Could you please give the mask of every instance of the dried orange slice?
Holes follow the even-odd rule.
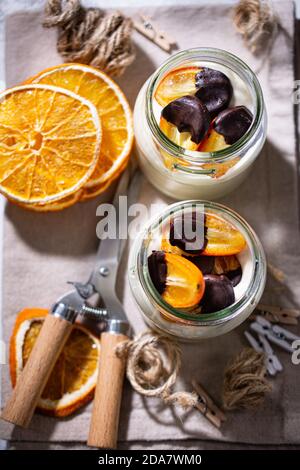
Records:
[[[125,161],[123,166],[119,170],[111,179],[103,183],[99,183],[99,184],[92,187],[85,187],[79,190],[71,195],[56,202],[49,204],[22,204],[20,203],[18,204],[26,209],[28,209],[39,212],[53,212],[62,210],[70,207],[79,201],[82,202],[87,201],[96,197],[103,193],[108,189],[115,179],[117,179],[125,168],[128,161]]]
[[[157,88],[154,96],[157,101],[161,106],[165,106],[172,101],[183,96],[191,94],[195,94],[196,90],[195,77],[200,68],[190,66],[192,67],[183,67],[175,69],[171,71],[162,79]]]
[[[206,213],[205,220],[207,244],[202,253],[203,255],[216,256],[225,256],[237,254],[243,250],[246,246],[246,240],[239,230],[238,230],[228,221],[214,214]]]
[[[108,181],[101,183],[98,184],[90,188],[83,188],[79,197],[80,202],[88,201],[88,200],[92,199],[106,191],[113,181],[109,180]]]
[[[58,417],[68,416],[92,399],[97,379],[100,345],[100,341],[87,329],[79,325],[75,324],[70,336],[62,352],[57,361],[40,399],[37,408],[42,413]],[[10,343],[10,370],[12,385],[14,386],[31,352],[48,311],[44,309],[33,308],[22,310],[17,317]]]
[[[9,89],[0,94],[0,192],[14,201],[24,203],[42,203],[47,204],[63,198],[75,192],[88,180],[95,168],[98,158],[101,140],[101,128],[98,114],[95,108],[90,102],[68,90],[46,85],[29,84]]]
[[[120,175],[123,172],[127,165],[128,161],[128,159],[126,159],[123,164],[113,176],[108,180],[102,183],[100,183],[91,187],[85,187],[80,190],[80,201],[84,202],[85,201],[89,200],[105,192],[111,185]]]
[[[46,70],[34,77],[30,78],[30,82],[48,84],[58,86],[72,91],[94,104],[97,110],[101,120],[103,133],[101,147],[101,157],[92,176],[86,186],[91,187],[96,186],[110,179],[120,167],[130,154],[133,142],[133,131],[132,116],[130,108],[124,94],[118,86],[112,79],[102,72],[92,67],[80,64],[74,64],[62,64]]]
[[[59,200],[60,201],[53,202],[49,204],[26,204],[18,203],[21,207],[38,212],[54,212],[62,210],[72,206],[73,205],[80,200],[82,191],[80,188],[76,193],[71,194],[71,195]]]
[[[204,293],[205,287],[205,282],[200,269],[187,259],[177,254],[165,253],[165,259],[167,266],[167,270],[166,287],[162,295],[163,299],[169,304],[175,308],[188,308],[196,306],[200,301]]]

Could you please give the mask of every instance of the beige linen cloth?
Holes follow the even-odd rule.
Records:
[[[166,31],[177,38],[180,49],[198,46],[211,46],[224,48],[242,58],[255,70],[260,69],[259,76],[265,96],[269,119],[268,140],[247,181],[234,193],[220,201],[239,211],[256,230],[265,248],[269,260],[286,274],[286,287],[282,289],[275,280],[269,279],[264,300],[272,304],[291,306],[300,305],[298,210],[296,146],[292,96],[294,74],[293,61],[294,22],[293,2],[288,1],[274,2],[280,21],[279,33],[267,58],[255,58],[246,50],[240,37],[233,29],[230,6],[173,7],[143,8],[143,12],[149,15]],[[67,289],[66,280],[85,280],[92,266],[97,243],[95,232],[96,218],[95,211],[100,199],[54,214],[34,214],[11,204],[6,205],[4,233],[4,299],[3,306],[5,339],[8,343],[17,311],[27,306],[47,307]],[[300,367],[292,365],[290,354],[277,350],[285,370],[272,381],[274,387],[263,408],[257,412],[231,412],[222,430],[217,430],[197,411],[185,413],[163,405],[158,399],[145,399],[132,391],[130,385],[126,383],[123,398],[119,434],[120,441],[159,441],[166,442],[189,439],[194,443],[200,440],[226,441],[231,443],[271,445],[300,443]],[[20,13],[8,18],[6,26],[6,59],[7,87],[15,84],[45,67],[62,62],[55,49],[55,31],[42,29],[40,13]],[[192,376],[198,379],[216,400],[220,401],[223,373],[226,363],[246,345],[243,335],[244,326],[218,339],[207,340],[197,345],[183,345],[183,365],[178,389],[189,389]],[[63,421],[47,418],[36,414],[29,429],[23,430],[1,422],[1,437],[24,441],[30,441],[82,443],[87,439],[91,410],[91,404]],[[146,39],[135,33],[137,58],[119,82],[132,104],[140,87],[167,55]],[[130,320],[137,333],[146,327],[131,295],[126,278],[127,253],[121,265],[118,287]],[[144,180],[139,202],[165,204],[169,202]],[[3,403],[10,392],[9,367],[3,366]]]

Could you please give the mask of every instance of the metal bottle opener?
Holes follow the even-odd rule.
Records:
[[[28,427],[39,399],[56,362],[70,334],[77,315],[85,315],[105,322],[105,331],[101,333],[101,358],[88,441],[88,445],[104,448],[116,448],[120,405],[125,367],[124,361],[116,356],[114,351],[117,344],[127,339],[130,334],[130,326],[123,307],[116,294],[115,287],[119,263],[125,245],[124,240],[107,238],[101,241],[96,258],[95,266],[87,283],[75,282],[73,289],[58,299],[47,316],[37,340],[28,360],[6,405],[1,416],[5,420],[20,426]],[[136,171],[129,188],[130,176],[129,167],[121,177],[113,202],[117,215],[117,221],[116,233],[123,228],[119,226],[119,196],[126,195],[128,187],[128,207],[138,198],[140,172]],[[99,294],[106,308],[93,308],[86,302],[95,292]]]

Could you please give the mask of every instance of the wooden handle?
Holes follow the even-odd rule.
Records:
[[[5,420],[26,428],[29,424],[40,397],[56,362],[72,330],[72,324],[62,318],[50,314],[46,317],[33,349],[23,370],[18,378],[15,388],[2,413],[1,417]]]
[[[88,441],[88,445],[100,448],[112,449],[116,448],[117,442],[119,418],[125,367],[125,360],[118,358],[115,353],[115,348],[117,344],[128,339],[126,335],[104,332],[101,336],[100,363],[91,421]]]

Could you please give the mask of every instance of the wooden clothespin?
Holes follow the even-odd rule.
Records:
[[[269,262],[268,261],[267,266],[268,270],[274,279],[280,283],[284,283],[285,277],[285,275],[283,271],[275,266]]]
[[[269,322],[276,323],[295,325],[297,325],[300,314],[300,309],[292,309],[281,307],[273,306],[262,304],[258,304],[257,308],[250,318],[254,320],[257,314],[263,317],[269,321]]]
[[[264,317],[257,315],[255,322],[250,324],[250,328],[257,333],[263,335],[271,342],[282,348],[284,350],[292,354],[294,350],[293,345],[294,341],[300,341],[300,336],[298,336],[292,332],[278,325],[275,325],[270,322]]]
[[[212,424],[218,428],[220,428],[222,423],[226,420],[226,416],[216,405],[208,394],[199,383],[192,379],[192,385],[195,391],[198,395],[199,399],[198,403],[196,407]]]
[[[173,49],[176,44],[176,40],[170,36],[166,33],[162,31],[152,22],[150,18],[142,14],[139,15],[141,21],[133,20],[134,28],[166,52],[170,52],[172,48]]]

